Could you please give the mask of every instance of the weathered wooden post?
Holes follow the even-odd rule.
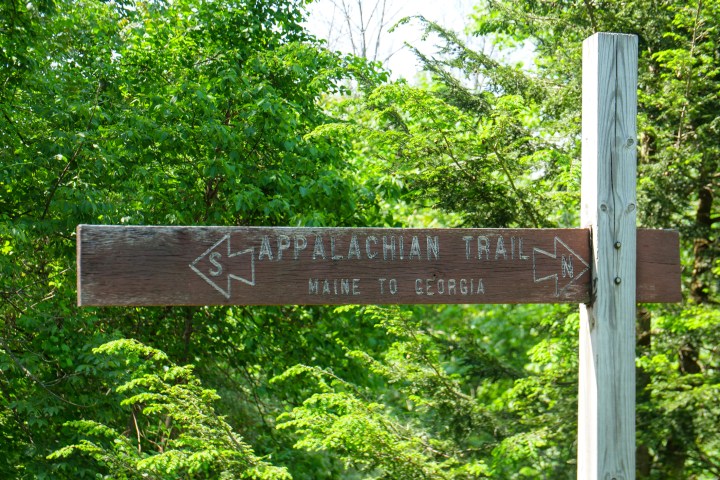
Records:
[[[636,297],[636,170],[637,38],[633,35],[599,33],[587,39],[583,44],[582,111],[582,225],[591,228],[592,250],[591,257],[592,285],[591,302],[581,305],[579,395],[578,480],[630,480],[635,478],[635,319]]]

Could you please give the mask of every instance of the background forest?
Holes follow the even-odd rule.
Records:
[[[598,31],[632,33],[639,36],[639,226],[681,230],[684,304],[637,307],[637,476],[641,479],[710,479],[720,477],[720,249],[720,221],[720,4],[717,0],[535,1],[479,0],[467,28],[470,35],[491,38],[500,49],[529,42],[536,48],[535,66],[508,65],[465,45],[463,37],[423,18],[411,18],[439,40],[433,54],[416,52],[428,74],[419,86],[392,80],[379,63],[330,51],[303,28],[305,0],[180,0],[151,2],[84,0],[0,0],[0,478],[155,478],[366,479],[576,478],[578,307],[561,305],[396,307],[76,308],[75,231],[77,224],[527,227],[578,227],[581,47],[583,39]]]

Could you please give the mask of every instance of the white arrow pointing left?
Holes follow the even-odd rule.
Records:
[[[255,286],[254,255],[254,247],[233,253],[231,253],[230,234],[227,234],[192,262],[189,267],[210,285],[228,299],[231,297],[231,280],[235,279],[251,286]],[[230,272],[231,265],[237,266],[242,256],[249,254],[249,278]],[[226,278],[226,289],[221,286]],[[220,247],[224,242],[226,245],[226,249]]]

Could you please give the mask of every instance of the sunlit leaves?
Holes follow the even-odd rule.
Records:
[[[341,90],[348,61],[321,48],[301,27],[302,2],[97,2],[92,0],[24,3],[8,0],[0,4],[0,69],[6,73],[0,86],[0,302],[1,395],[3,438],[0,455],[10,461],[0,464],[0,477],[75,478],[103,473],[103,468],[74,455],[45,459],[50,452],[75,441],[73,431],[53,428],[72,418],[111,428],[96,434],[107,442],[115,434],[120,445],[132,436],[122,427],[128,416],[113,382],[124,380],[112,361],[91,350],[105,341],[127,336],[148,341],[182,364],[194,362],[230,397],[224,407],[234,414],[233,421],[253,426],[252,438],[266,450],[279,442],[272,436],[270,414],[256,405],[270,395],[250,389],[265,378],[256,366],[277,361],[277,371],[287,366],[277,352],[293,351],[283,336],[285,315],[300,321],[310,316],[300,309],[287,313],[261,311],[257,318],[267,321],[263,346],[251,329],[235,331],[229,344],[219,332],[228,318],[224,310],[142,309],[91,311],[76,308],[74,230],[79,223],[142,224],[209,224],[358,225],[378,217],[373,193],[355,187],[357,179],[344,160],[348,148],[341,138],[306,135],[329,119],[317,103],[322,96]],[[162,378],[162,383],[132,386],[183,395],[187,393],[170,385],[174,380]],[[143,397],[163,405],[147,415],[171,415],[172,398]],[[285,451],[284,462],[310,472],[313,458],[296,460]],[[189,464],[170,453],[160,469]],[[211,376],[209,364],[228,372],[226,377]],[[250,323],[251,312],[243,312],[235,325]],[[99,455],[120,454],[106,443]],[[238,359],[244,344],[252,354]],[[363,64],[355,59],[352,68],[359,71]]]
[[[76,452],[91,457],[102,466],[128,478],[224,478],[285,479],[291,478],[286,469],[273,467],[255,456],[252,450],[215,410],[213,404],[219,398],[215,392],[204,388],[189,366],[178,366],[169,361],[163,352],[130,340],[119,340],[98,347],[94,353],[112,356],[118,368],[132,373],[120,376],[126,380],[115,389],[122,399],[120,403],[132,421],[133,434],[125,436],[117,429],[92,420],[69,421],[66,426],[76,430],[82,437],[79,443],[61,448],[50,455],[50,459],[66,458]]]
[[[545,120],[570,138],[576,138],[578,131],[580,60],[581,40],[597,31],[638,34],[639,46],[638,125],[639,134],[638,173],[639,219],[644,226],[680,229],[687,296],[696,306],[647,307],[638,328],[638,443],[646,458],[638,463],[639,478],[717,476],[717,437],[703,428],[707,421],[715,421],[715,408],[698,400],[714,393],[718,360],[715,313],[719,284],[710,272],[718,257],[716,236],[718,215],[717,110],[718,72],[717,44],[718,2],[669,2],[658,4],[627,2],[608,9],[595,2],[515,3],[484,1],[475,20],[478,33],[497,33],[515,45],[530,41],[536,48],[536,75],[545,84],[551,86],[548,101],[555,105]]]

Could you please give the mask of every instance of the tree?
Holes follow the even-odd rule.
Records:
[[[366,310],[378,319],[374,322],[393,340],[388,349],[374,354],[348,347],[347,356],[367,366],[371,374],[353,381],[321,368],[298,367],[278,378],[314,378],[318,389],[282,419],[281,428],[292,429],[302,437],[296,445],[310,451],[329,450],[363,473],[383,478],[507,478],[550,475],[554,478],[575,477],[573,443],[577,430],[571,421],[577,408],[577,315],[569,315],[567,306],[432,308],[428,309]],[[350,98],[336,106],[344,121],[320,127],[319,133],[332,133],[353,142],[362,176],[377,176],[384,191],[403,200],[385,206],[414,226],[430,221],[465,226],[541,226],[570,223],[576,214],[567,211],[577,199],[577,165],[568,152],[559,147],[540,124],[544,86],[517,70],[467,48],[453,33],[431,22],[426,27],[444,38],[448,45],[437,58],[423,57],[436,82],[421,89],[401,82],[390,85],[364,85],[367,95]],[[471,78],[484,77],[479,92],[453,75],[459,71]],[[368,452],[389,451],[388,457]]]
[[[425,85],[389,84],[377,65],[327,52],[301,28],[303,2],[210,2],[188,0],[134,4],[95,1],[26,3],[0,2],[0,66],[6,80],[0,86],[0,352],[1,476],[11,478],[159,477],[382,478],[575,478],[577,313],[568,306],[329,307],[76,309],[73,234],[77,223],[384,226],[576,226],[579,171],[579,62],[581,40],[598,29],[641,33],[641,194],[647,227],[678,223],[683,233],[690,308],[643,306],[639,311],[639,473],[641,478],[711,478],[718,475],[718,386],[717,241],[715,107],[717,5],[705,3],[645,5],[635,1],[610,10],[590,2],[481,4],[474,28],[510,44],[530,39],[537,45],[538,65],[529,73],[474,51],[449,29],[420,19],[443,42],[436,56],[418,54],[432,76]],[[342,86],[349,75],[362,87],[346,98]]]
[[[274,467],[254,455],[251,447],[242,441],[225,420],[217,414],[211,403],[219,398],[215,392],[203,388],[189,366],[178,366],[169,361],[164,353],[130,340],[116,340],[103,345],[92,352],[110,356],[105,365],[112,373],[113,384],[107,386],[125,397],[120,404],[128,408],[135,436],[127,435],[94,420],[78,420],[67,422],[66,426],[76,429],[85,437],[77,444],[64,447],[49,455],[50,460],[70,457],[75,452],[80,452],[93,458],[116,478],[247,478],[287,480],[291,478],[286,469]]]
[[[690,305],[685,309],[652,307],[656,314],[651,330],[646,309],[641,315],[639,353],[642,367],[650,369],[638,375],[644,382],[638,398],[648,403],[639,405],[639,472],[642,477],[657,476],[661,478],[717,473],[718,462],[717,439],[703,428],[708,418],[717,419],[717,410],[699,400],[718,387],[715,375],[719,359],[712,345],[716,345],[718,284],[711,272],[718,259],[716,235],[718,205],[714,201],[718,187],[717,176],[717,137],[713,132],[717,121],[715,92],[718,86],[718,64],[715,28],[719,9],[715,2],[663,3],[625,2],[621,8],[605,8],[594,2],[566,2],[552,6],[536,3],[521,7],[503,2],[487,2],[484,12],[495,12],[481,17],[478,26],[480,33],[497,32],[515,39],[532,38],[536,43],[540,59],[537,72],[547,81],[556,83],[566,99],[578,89],[575,73],[579,67],[579,40],[597,31],[617,31],[638,34],[640,43],[639,102],[639,195],[642,201],[640,222],[645,226],[678,227],[681,232],[689,275],[685,277]],[[691,400],[681,392],[689,388]]]
[[[381,40],[395,21],[392,2],[385,0],[376,0],[372,3],[359,0],[331,0],[323,4],[319,2],[315,8],[331,9],[333,13],[329,16],[323,15],[327,30],[324,36],[327,40],[329,48],[334,49],[349,42],[348,50],[354,55],[375,62],[383,62],[388,60],[387,54],[381,50]]]
[[[323,350],[314,348],[336,329],[331,323],[312,333],[308,327],[291,338],[311,345],[289,347],[288,327],[322,315],[303,309],[78,309],[75,305],[74,230],[79,223],[144,224],[255,224],[354,225],[378,217],[374,191],[359,186],[344,160],[347,146],[333,138],[306,135],[329,119],[317,103],[322,96],[341,90],[340,81],[351,68],[362,71],[363,63],[346,60],[321,48],[301,27],[303,2],[211,2],[197,1],[134,3],[96,1],[23,3],[5,0],[0,8],[1,67],[6,75],[0,87],[0,273],[1,427],[0,476],[10,478],[80,478],[109,473],[110,464],[100,465],[83,455],[46,458],[50,453],[78,443],[78,431],[61,426],[68,420],[88,422],[120,434],[118,441],[133,437],[130,411],[122,402],[121,381],[104,367],[98,348],[109,341],[131,337],[167,354],[173,365],[195,364],[195,372],[208,386],[225,394],[221,407],[230,412],[228,422],[261,456],[277,450],[285,453],[274,460],[299,470],[312,471],[313,462],[327,461],[329,472],[336,468],[331,460],[293,454],[274,433],[272,395],[294,395],[293,391],[262,393],[264,379]],[[163,380],[162,389],[191,380],[184,374]],[[290,351],[297,355],[277,356],[277,351]]]
[[[534,225],[534,219],[575,227],[579,173],[580,58],[582,41],[596,31],[636,32],[640,38],[640,114],[639,189],[642,226],[680,228],[682,236],[689,306],[642,305],[638,310],[638,478],[714,478],[718,473],[718,435],[707,426],[718,424],[718,410],[712,400],[717,393],[717,281],[716,216],[717,165],[716,102],[718,57],[715,39],[718,6],[712,3],[664,4],[624,3],[621,8],[604,8],[592,2],[528,3],[486,2],[477,10],[476,33],[496,35],[501,44],[515,45],[530,40],[537,46],[537,65],[530,74],[506,67],[468,48],[456,36],[436,24],[427,23],[428,30],[439,33],[446,43],[434,58],[420,55],[435,81],[423,90],[400,84],[375,88],[367,97],[344,107],[350,124],[333,127],[356,140],[356,152],[373,170],[386,172],[385,182],[397,186],[416,213],[419,203],[452,214],[441,218],[457,225]],[[575,313],[550,326],[538,318],[531,326],[548,335],[529,339],[520,348],[527,355],[515,377],[508,375],[486,385],[495,395],[485,399],[516,415],[513,428],[487,442],[484,454],[474,450],[482,464],[481,474],[508,479],[514,476],[574,478],[574,410],[575,386],[576,318]],[[311,439],[307,445],[318,445],[318,429],[307,430],[308,419],[323,415],[316,400],[301,408],[288,424],[298,426]],[[438,349],[449,334],[434,314],[425,313],[430,317],[418,327]],[[453,363],[448,357],[434,363],[424,358],[419,363],[438,372],[453,371]],[[471,78],[479,72],[486,81],[478,92],[457,73]],[[506,333],[487,326],[483,337],[506,342]],[[400,408],[426,428],[428,420]],[[416,434],[437,440],[443,435],[425,432]],[[358,461],[359,452],[340,452]],[[508,358],[497,356],[500,365],[508,365]],[[451,448],[440,454],[452,459]]]

